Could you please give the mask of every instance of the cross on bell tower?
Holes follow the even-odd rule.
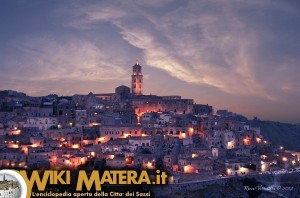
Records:
[[[143,93],[143,77],[141,69],[141,64],[140,66],[139,62],[137,58],[136,63],[133,67],[132,82],[132,93],[136,95],[142,95]]]

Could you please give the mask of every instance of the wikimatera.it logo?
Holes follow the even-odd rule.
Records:
[[[151,175],[145,170],[140,171],[130,170],[105,170],[101,172],[97,170],[93,170],[88,172],[84,170],[78,170],[75,192],[45,192],[47,185],[71,185],[71,178],[72,179],[70,170],[46,170],[41,173],[39,170],[32,170],[30,175],[27,170],[0,170],[0,181],[1,183],[1,178],[8,182],[7,178],[17,182],[16,186],[16,197],[27,198],[36,196],[53,197],[82,197],[82,195],[93,196],[89,191],[93,188],[96,192],[98,196],[112,196],[108,193],[102,192],[102,184],[123,185],[139,185],[143,184],[154,185],[162,185],[167,184],[167,176],[166,172],[158,170],[155,171],[155,175]],[[143,196],[142,193],[136,192],[131,192],[128,196],[138,195]],[[34,184],[37,188],[38,192],[32,192]],[[144,193],[144,196],[151,196],[147,194]],[[0,193],[2,192],[0,184]],[[83,191],[87,192],[82,194]],[[116,197],[116,194],[112,195]],[[125,194],[120,196],[126,196]]]

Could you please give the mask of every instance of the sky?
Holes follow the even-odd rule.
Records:
[[[8,181],[17,181],[16,178],[12,177],[11,175],[5,174],[5,179]],[[4,181],[4,174],[0,174],[0,181]]]
[[[122,85],[130,86],[132,69],[136,59],[139,59],[144,77],[144,94],[169,95],[180,95],[184,98],[192,98],[196,103],[213,105],[214,109],[226,109],[252,118],[256,116],[261,119],[295,123],[300,123],[300,11],[300,1],[247,0],[197,0],[150,0],[99,1],[55,0],[47,1],[4,0],[0,2],[0,90],[14,90],[24,92],[28,95],[37,96],[53,93],[65,95],[114,92],[115,87]]]

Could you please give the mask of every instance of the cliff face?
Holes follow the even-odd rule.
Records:
[[[283,123],[270,121],[261,121],[256,119],[254,120],[250,120],[249,123],[252,126],[256,127],[260,127],[262,135],[268,139],[269,139],[272,144],[275,145],[279,145],[283,146],[286,150],[293,150],[300,151],[300,125]]]

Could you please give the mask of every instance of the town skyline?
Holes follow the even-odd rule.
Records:
[[[166,0],[167,1],[138,2],[134,1],[130,3],[97,1],[89,3],[78,1],[74,2],[64,1],[45,2],[33,1],[30,4],[24,1],[12,2],[2,0],[0,8],[2,29],[0,41],[1,45],[0,52],[0,90],[13,90],[22,92],[32,96],[38,96],[50,94],[67,95],[111,92],[119,85],[130,86],[131,68],[138,57],[143,68],[144,80],[144,93],[158,95],[178,95],[193,99],[196,103],[212,105],[216,109],[226,109],[246,116],[251,119],[255,116],[261,119],[293,123],[300,123],[300,93],[297,87],[299,83],[299,31],[299,3],[295,1],[285,2],[260,1],[227,3],[222,1],[211,2],[207,1],[194,2],[190,1],[185,2]]]

